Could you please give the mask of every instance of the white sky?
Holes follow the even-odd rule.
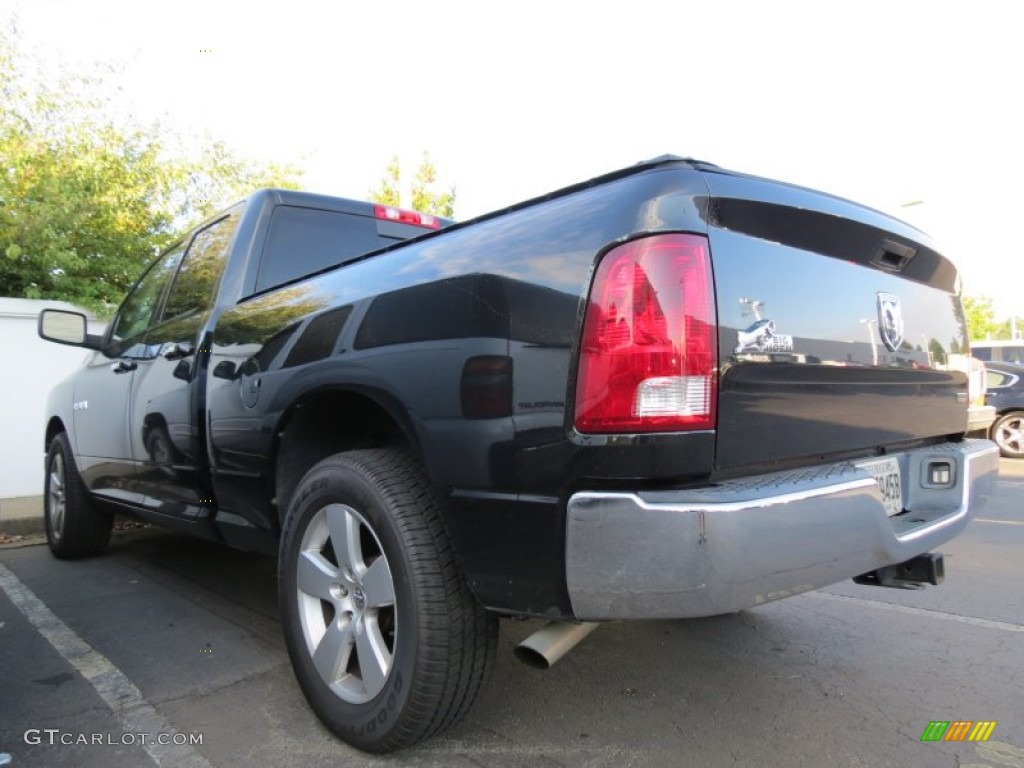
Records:
[[[1022,248],[1012,233],[1019,223],[1017,189],[1024,177],[1024,49],[1019,2],[979,0],[970,3],[861,0],[857,2],[645,2],[404,2],[223,1],[154,3],[117,0],[0,0],[0,21],[16,14],[23,42],[47,59],[78,65],[97,60],[125,61],[124,103],[140,117],[161,116],[184,129],[208,130],[245,155],[303,165],[305,189],[363,199],[394,152],[410,167],[429,149],[445,182],[457,185],[457,216],[463,219],[652,156],[671,152],[828,191],[892,212],[930,232],[962,268],[967,293],[993,296],[999,315],[1024,314]]]

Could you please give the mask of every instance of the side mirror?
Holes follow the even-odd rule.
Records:
[[[234,362],[222,360],[214,368],[212,374],[215,377],[229,380],[235,378],[236,368]]]
[[[87,319],[84,314],[65,310],[45,309],[39,314],[38,327],[38,335],[43,339],[62,344],[98,349],[100,345],[98,337],[89,335],[87,329]]]

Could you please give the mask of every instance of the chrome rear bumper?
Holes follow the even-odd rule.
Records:
[[[905,512],[887,518],[877,483],[869,472],[847,462],[736,480],[698,489],[634,493],[580,492],[569,498],[567,520],[567,584],[574,614],[579,620],[697,617],[731,612],[821,587],[911,558],[945,543],[961,532],[976,509],[993,490],[998,470],[998,449],[989,440],[969,440],[894,454],[899,459]],[[955,474],[950,488],[926,488],[925,471],[931,461],[949,461]]]

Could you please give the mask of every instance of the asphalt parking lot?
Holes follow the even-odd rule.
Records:
[[[996,497],[963,536],[946,547],[947,582],[921,591],[881,589],[847,583],[729,616],[694,621],[619,623],[601,627],[550,671],[542,672],[519,665],[510,650],[540,623],[503,621],[499,658],[491,683],[466,721],[445,736],[387,758],[362,755],[333,738],[309,711],[292,676],[277,619],[274,561],[154,530],[120,533],[103,559],[57,562],[43,545],[0,548],[0,765],[23,766],[228,766],[251,765],[544,766],[1024,766],[1024,462],[1003,461]],[[922,733],[931,721],[996,721],[988,742],[921,742]],[[151,746],[160,733],[171,741],[202,740],[198,743]]]

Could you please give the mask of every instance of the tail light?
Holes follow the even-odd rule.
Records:
[[[686,234],[664,234],[634,240],[610,250],[598,264],[585,316],[576,389],[575,426],[579,432],[655,432],[709,429],[715,427],[717,351],[716,321],[708,242],[704,237]]]
[[[421,227],[436,230],[441,228],[441,222],[437,217],[430,215],[385,205],[374,205],[374,214],[377,219],[392,221]]]

